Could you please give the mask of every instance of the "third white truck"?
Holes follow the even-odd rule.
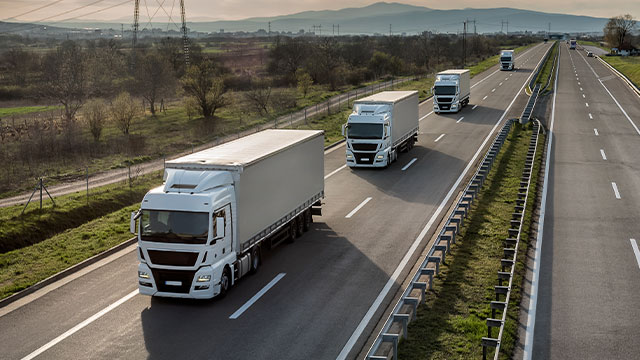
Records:
[[[441,72],[437,74],[432,91],[434,95],[433,98],[433,108],[435,113],[446,112],[457,112],[469,103],[470,95],[470,71],[467,69],[453,69]]]
[[[514,50],[502,50],[500,56],[500,69],[503,70],[510,71],[515,69],[515,55]]]
[[[346,164],[350,167],[386,167],[396,160],[399,151],[407,151],[413,147],[417,139],[419,125],[418,112],[418,91],[385,91],[354,101],[353,111],[349,116],[346,124],[342,125],[342,133],[346,140]]]

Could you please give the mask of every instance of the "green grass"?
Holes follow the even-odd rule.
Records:
[[[511,133],[504,145],[489,176],[458,237],[456,245],[452,246],[451,254],[447,256],[447,264],[441,266],[441,273],[435,278],[433,291],[428,293],[426,302],[418,308],[417,319],[409,325],[408,339],[401,341],[399,348],[399,359],[478,359],[482,357],[481,338],[487,335],[486,318],[491,317],[490,301],[494,300],[493,286],[498,285],[497,276],[502,256],[503,239],[507,237],[520,179],[529,142],[532,131],[530,125],[523,127],[516,123]],[[524,235],[518,251],[518,260],[502,343],[501,359],[511,358],[517,333],[522,280],[524,272],[523,264],[528,238]],[[527,205],[524,234],[528,234],[536,188],[535,187]],[[532,178],[532,185],[536,184],[544,139],[540,135],[538,155]]]
[[[620,56],[601,56],[601,58],[611,65],[630,79],[636,86],[636,87],[640,87],[640,57],[634,57],[628,56],[624,57]]]
[[[130,212],[138,209],[139,205],[135,204],[110,213],[73,229],[70,229],[39,243],[20,249],[0,254],[0,299],[5,298],[67,268],[123,242],[132,237],[129,231],[129,224]]]
[[[89,199],[87,203],[86,193],[82,192],[61,196],[55,198],[56,206],[44,195],[43,210],[39,210],[39,199],[34,199],[22,216],[23,205],[0,208],[0,254],[41,242],[54,235],[69,229],[74,228],[124,207],[139,203],[144,195],[151,187],[156,186],[162,182],[159,171],[137,178],[132,181],[131,187],[126,183],[121,182],[89,190]]]
[[[549,83],[549,88],[546,90],[553,91],[553,86],[554,78],[550,75],[554,69],[554,66],[556,58],[555,57],[558,52],[559,48],[559,43],[556,41],[554,44],[549,56],[543,65],[542,69],[538,75],[536,79],[535,83],[541,85],[540,89],[544,89]]]
[[[610,48],[603,46],[598,42],[592,41],[588,41],[579,40],[577,43],[584,46],[584,45],[597,47],[607,51],[608,53],[610,50]]]
[[[21,107],[0,108],[0,118],[11,116],[28,114],[53,110],[61,109],[61,106],[25,106]]]

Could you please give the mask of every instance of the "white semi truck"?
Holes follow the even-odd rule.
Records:
[[[432,91],[434,95],[433,97],[434,113],[447,112],[457,112],[469,103],[470,93],[470,71],[466,69],[459,70],[454,69],[441,72],[437,74]]]
[[[138,281],[140,294],[184,298],[210,298],[224,293],[245,274],[256,272],[261,262],[261,249],[285,241],[292,241],[310,228],[313,214],[319,215],[321,200],[324,196],[324,135],[322,131],[304,130],[267,130],[167,162],[164,177],[164,184],[149,191],[143,198],[140,210],[131,215],[131,232],[138,232]]]
[[[385,91],[354,101],[353,111],[349,116],[346,124],[342,125],[342,134],[346,139],[346,164],[350,167],[385,167],[397,159],[398,151],[407,151],[413,147],[417,139],[419,125],[418,112],[418,91]]]
[[[500,69],[503,70],[510,71],[515,69],[515,55],[514,50],[502,50],[500,56],[500,65],[501,65]]]

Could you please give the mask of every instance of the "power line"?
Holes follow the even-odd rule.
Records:
[[[27,11],[23,13],[9,17],[4,20],[16,19],[19,17],[38,11],[56,4],[64,0],[56,0],[51,3],[47,4],[32,10]]]

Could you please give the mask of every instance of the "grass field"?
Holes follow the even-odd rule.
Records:
[[[0,118],[18,115],[23,115],[28,114],[49,111],[63,108],[60,106],[24,106],[22,107],[18,107],[0,108]]]
[[[447,257],[447,265],[441,265],[441,272],[434,281],[434,288],[427,296],[427,301],[419,307],[417,319],[409,325],[408,339],[399,342],[400,359],[482,359],[481,338],[487,335],[486,318],[491,316],[490,301],[494,299],[493,286],[498,285],[497,276],[502,256],[503,240],[508,236],[509,222],[513,209],[530,137],[532,132],[530,125],[523,127],[515,124],[466,222],[456,243]],[[511,358],[517,336],[519,308],[521,297],[520,288],[524,272],[523,262],[528,240],[525,235],[519,247],[517,271],[514,281],[502,343],[501,359]],[[533,192],[529,199],[523,233],[528,234],[531,221],[531,212],[536,189],[532,188]],[[536,185],[542,151],[539,150],[531,182]],[[540,150],[545,138],[540,135],[538,145]]]
[[[551,51],[548,58],[542,66],[542,69],[536,79],[535,83],[541,85],[540,90],[544,89],[548,83],[549,87],[547,88],[548,92],[553,90],[553,84],[555,80],[551,74],[554,69],[554,66],[556,58],[555,57],[558,52],[559,48],[559,43],[555,42]]]
[[[640,57],[634,56],[636,57],[625,56],[627,57],[617,56],[601,56],[601,58],[611,65],[630,79],[636,86],[636,87],[640,87]]]

